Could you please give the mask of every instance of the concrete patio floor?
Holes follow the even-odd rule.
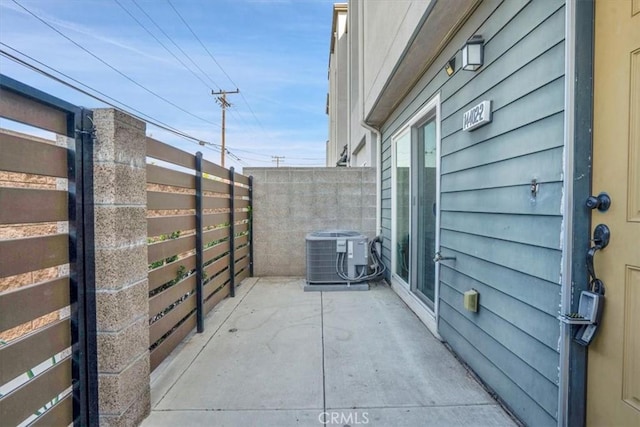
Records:
[[[303,292],[304,279],[295,278],[253,278],[245,280],[234,298],[225,300],[207,316],[205,333],[192,335],[152,375],[152,412],[142,426],[318,426],[325,425],[416,426],[511,426],[515,423],[442,344],[434,338],[419,320],[386,284],[374,284],[369,292]]]

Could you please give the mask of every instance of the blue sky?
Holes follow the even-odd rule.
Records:
[[[22,5],[97,56],[143,86],[192,114],[187,114],[141,88],[89,55],[22,9],[11,0],[0,1],[0,48],[22,58],[14,49],[74,78],[152,117],[199,139],[220,144],[221,113],[210,90],[235,90],[237,85],[243,95],[228,95],[233,107],[227,113],[227,147],[241,162],[228,155],[226,167],[273,166],[271,155],[286,156],[284,166],[324,164],[327,118],[325,112],[328,58],[333,1],[313,0],[16,0]],[[73,103],[92,108],[105,106],[101,103],[23,67],[0,55],[0,72]],[[220,154],[211,147],[205,149],[158,128],[148,126],[147,134],[191,152],[202,150],[206,158],[219,163]],[[188,67],[182,65],[123,9],[133,15]],[[209,52],[204,49],[170,5],[179,12]],[[168,35],[170,40],[153,24],[149,17]],[[176,45],[190,57],[186,58]]]

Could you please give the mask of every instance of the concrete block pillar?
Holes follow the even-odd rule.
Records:
[[[114,109],[99,109],[94,111],[93,119],[96,129],[96,140],[94,153],[96,284],[99,410],[101,426],[121,426],[138,425],[150,412],[150,384],[147,265],[146,196],[146,147],[145,138],[146,124]]]

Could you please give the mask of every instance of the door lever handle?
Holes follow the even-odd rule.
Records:
[[[594,280],[598,279],[595,273],[594,262],[595,255],[597,251],[605,248],[609,244],[610,238],[610,230],[608,226],[604,224],[600,224],[595,227],[593,234],[593,239],[594,245],[588,249],[586,258],[587,270],[590,276]]]
[[[447,260],[456,260],[456,257],[454,256],[447,256],[447,257],[440,255],[442,254],[438,251],[435,255],[433,259],[434,263]]]
[[[587,266],[587,270],[590,277],[595,280],[597,277],[595,273],[594,264],[594,260],[595,254],[600,248],[597,246],[593,246],[587,251],[586,262]]]

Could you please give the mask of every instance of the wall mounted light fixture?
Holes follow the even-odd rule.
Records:
[[[451,76],[455,71],[455,56],[448,61],[444,68],[448,76]]]
[[[471,71],[475,71],[483,65],[484,57],[484,39],[479,35],[475,35],[468,39],[465,45],[462,49],[462,68]]]

